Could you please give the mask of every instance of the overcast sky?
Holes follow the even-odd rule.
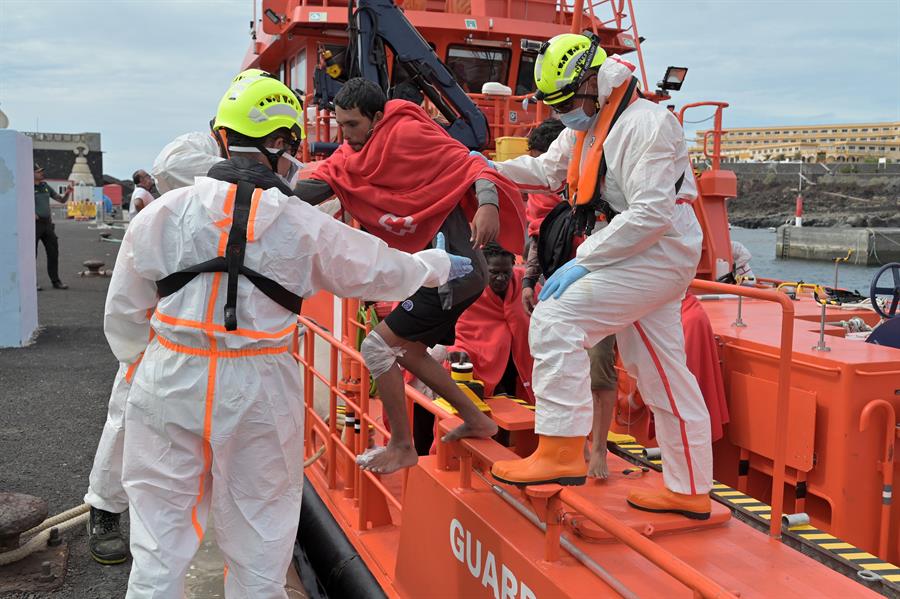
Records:
[[[0,0],[0,108],[8,115],[12,129],[58,132],[99,131],[102,135],[105,172],[123,179],[139,168],[148,168],[159,149],[179,133],[204,129],[231,77],[237,72],[249,43],[248,30],[252,7],[250,0]],[[644,53],[650,82],[658,81],[668,64],[691,68],[682,91],[674,97],[678,104],[703,100],[725,100],[732,106],[725,112],[725,126],[778,125],[900,120],[900,0],[634,0],[639,32],[645,38]],[[702,107],[688,114],[687,121],[700,121],[712,113]],[[687,124],[689,132],[710,123]]]

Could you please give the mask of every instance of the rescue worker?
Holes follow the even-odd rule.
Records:
[[[615,55],[607,58],[597,39],[575,34],[561,34],[544,43],[534,68],[539,98],[558,112],[567,128],[540,158],[525,156],[495,164],[500,173],[524,186],[553,190],[568,182],[571,200],[586,227],[597,209],[607,213],[611,221],[577,248],[576,257],[553,273],[543,288],[531,322],[529,341],[535,362],[533,380],[537,402],[536,429],[540,439],[538,449],[526,459],[496,462],[491,471],[498,480],[519,485],[549,482],[582,484],[587,471],[582,450],[592,419],[587,348],[614,332],[624,366],[637,380],[640,391],[654,412],[658,438],[665,463],[663,490],[647,492],[632,491],[627,502],[640,510],[677,513],[696,519],[709,518],[712,471],[709,416],[695,378],[686,367],[680,312],[682,298],[695,272],[701,251],[702,231],[689,204],[696,192],[683,131],[677,119],[665,108],[640,97],[632,72],[634,67]]]
[[[120,515],[128,509],[128,499],[121,482],[124,433],[124,415],[127,398],[135,368],[129,369],[129,364],[122,363],[115,377],[108,406],[108,412],[89,478],[89,487],[84,499],[91,507],[88,528],[90,556],[97,562],[106,565],[123,563],[128,557],[128,545],[121,530]],[[154,161],[152,175],[161,193],[192,185],[196,177],[204,176],[214,164],[224,160],[219,154],[219,147],[209,132],[191,132],[178,137],[163,148]]]
[[[220,103],[214,125],[227,157],[191,186],[168,193],[140,212],[124,237],[106,301],[104,331],[117,360],[136,368],[127,401],[122,481],[129,500],[133,563],[127,597],[182,598],[185,574],[202,538],[211,513],[228,572],[225,582],[226,597],[284,598],[285,576],[297,530],[301,501],[304,409],[299,371],[288,350],[302,299],[323,288],[339,295],[399,300],[423,285],[436,286],[471,271],[471,261],[432,249],[410,256],[369,235],[352,229],[284,193],[297,162],[292,156],[301,140],[300,105],[290,90],[275,78],[256,74],[236,77]]]
[[[404,100],[387,100],[378,84],[359,78],[348,80],[334,99],[336,119],[346,142],[316,168],[310,179],[301,181],[294,193],[313,205],[336,194],[343,207],[368,231],[386,241],[392,247],[412,252],[429,246],[438,230],[446,235],[449,251],[472,258],[474,273],[439,289],[423,288],[401,303],[363,341],[360,352],[379,389],[379,395],[392,428],[388,446],[370,450],[357,459],[364,469],[383,475],[416,464],[417,457],[406,415],[402,366],[455,407],[464,423],[443,437],[446,442],[464,437],[490,437],[498,431],[496,423],[478,410],[426,350],[433,345],[452,345],[455,338],[454,328],[459,315],[479,297],[485,287],[486,267],[480,248],[489,241],[499,240],[502,246],[519,250],[523,247],[524,212],[519,191],[450,136],[417,105]],[[430,416],[424,409],[420,417]],[[421,428],[430,429],[429,421]]]

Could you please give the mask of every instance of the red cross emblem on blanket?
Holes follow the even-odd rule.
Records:
[[[417,225],[411,216],[399,217],[392,214],[384,214],[379,219],[379,224],[387,231],[398,236],[402,236],[413,233],[417,230]]]

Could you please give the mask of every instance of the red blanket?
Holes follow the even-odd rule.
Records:
[[[520,194],[516,186],[488,167],[481,158],[469,156],[469,151],[432,120],[422,108],[406,101],[395,100],[387,102],[383,119],[376,124],[371,138],[358,153],[345,143],[330,157],[321,163],[311,177],[327,182],[346,209],[368,232],[381,238],[392,247],[409,252],[419,251],[427,247],[452,210],[460,204],[470,223],[478,207],[472,186],[478,177],[495,183],[499,195],[501,227],[498,242],[511,252],[521,253],[524,242],[525,218]]]
[[[527,198],[526,215],[528,226],[527,232],[529,237],[538,236],[540,227],[545,217],[562,199],[559,195],[547,193],[529,193]]]
[[[531,387],[533,359],[530,353],[528,342],[529,316],[523,307],[521,294],[524,271],[520,268],[515,268],[505,298],[501,299],[488,287],[474,304],[461,315],[456,326],[456,345],[450,350],[461,350],[467,352],[474,366],[474,376],[485,383],[485,393],[490,396],[503,376],[511,353],[527,396],[522,398],[534,403],[533,391]]]
[[[729,422],[729,416],[723,380],[715,338],[710,322],[701,304],[692,294],[688,293],[682,303],[682,321],[684,332],[687,366],[697,380],[709,412],[711,425],[712,440],[715,441],[723,437],[723,426]]]

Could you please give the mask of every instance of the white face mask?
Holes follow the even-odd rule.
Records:
[[[578,131],[587,131],[590,127],[593,117],[586,114],[583,107],[580,106],[569,112],[560,114],[559,119],[566,127]]]

